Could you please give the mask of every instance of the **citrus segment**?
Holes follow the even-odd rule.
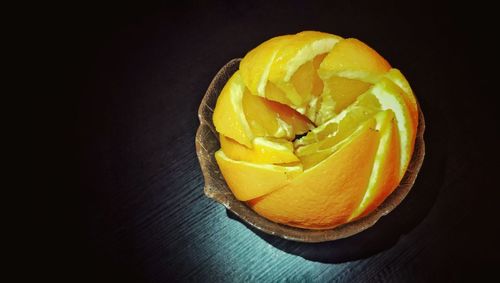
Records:
[[[264,42],[246,54],[240,63],[239,68],[241,72],[243,80],[245,84],[252,94],[258,95],[264,97],[269,74],[271,68],[275,58],[280,48],[288,42],[294,35],[285,35],[283,36],[278,36]]]
[[[321,124],[333,117],[355,101],[357,97],[366,91],[370,86],[372,85],[358,80],[345,78],[334,76],[325,81],[320,110],[315,121],[317,124]]]
[[[276,222],[294,226],[313,229],[324,229],[334,227],[345,222],[360,203],[364,194],[368,182],[379,139],[379,133],[368,126],[361,130],[339,149],[318,165],[305,171],[294,179],[287,185],[278,190],[247,203],[259,214]]]
[[[305,170],[306,170],[316,165],[328,157],[351,140],[352,136],[356,136],[356,132],[362,131],[366,128],[375,128],[376,124],[374,119],[367,120],[366,122],[367,116],[363,116],[357,121],[353,121],[348,118],[343,120],[337,124],[337,130],[331,135],[319,142],[301,147],[296,150],[297,157],[299,158]],[[345,127],[348,122],[352,123],[352,127]]]
[[[285,140],[260,137],[256,137],[253,141],[253,148],[248,148],[227,137],[220,135],[221,150],[229,157],[234,160],[251,162],[256,163],[268,163],[272,164],[281,163],[290,163],[300,161],[293,152],[293,146],[292,142]]]
[[[416,127],[413,123],[410,111],[402,92],[400,88],[386,78],[383,78],[369,90],[369,93],[377,98],[381,106],[381,110],[391,110],[394,112],[397,126],[400,138],[400,151],[401,155],[400,166],[400,177],[403,176],[409,163],[413,149],[416,131]]]
[[[294,144],[296,147],[299,155],[306,151],[308,147],[313,151],[323,148],[331,146],[349,135],[363,122],[370,118],[376,113],[380,111],[381,107],[378,99],[369,93],[365,93],[357,98],[355,103],[352,104],[337,115],[312,130],[305,136],[295,141]]]
[[[251,141],[253,138],[253,134],[247,121],[243,109],[243,97],[245,90],[245,86],[240,75],[239,71],[236,71],[228,81],[222,90],[220,95],[217,100],[213,115],[213,120],[216,130],[220,133],[235,140],[244,145],[251,147]]]
[[[333,47],[341,38],[330,34],[312,31],[306,31],[297,34],[290,40],[285,48],[281,48],[277,54],[270,71],[268,80],[275,84],[285,92],[295,108],[302,113],[306,112],[307,103],[310,97],[312,89],[312,77],[315,72],[313,61],[316,56],[329,52]],[[308,82],[303,84],[302,79],[306,79]]]
[[[251,93],[273,100],[290,105],[301,113],[306,113],[308,98],[313,92],[317,94],[321,88],[315,71],[320,64],[312,64],[313,61],[320,62],[325,57],[323,55],[330,51],[333,47],[341,38],[330,34],[312,31],[306,31],[297,34],[280,37],[267,41],[251,51],[244,57],[240,64],[240,68],[244,80]],[[272,90],[273,94],[267,95],[268,90],[267,85],[270,81],[285,94],[286,98],[284,99],[281,94],[277,95],[278,91]],[[314,76],[314,82],[311,82]],[[318,59],[314,60],[316,56]]]
[[[364,43],[356,39],[350,38],[339,42],[326,57],[321,64],[319,71],[320,76],[324,79],[329,78],[334,75],[346,78],[362,80],[366,82],[375,83],[379,77],[389,70],[390,66],[388,62],[374,50]]]
[[[312,125],[307,118],[285,105],[265,99],[261,97],[252,95],[247,91],[243,94],[242,102],[244,114],[253,134],[256,136],[261,136],[293,139],[296,134],[303,134],[312,128]]]
[[[282,187],[288,183],[302,172],[302,165],[288,166],[283,166],[268,164],[256,164],[248,162],[232,160],[226,156],[222,150],[215,152],[215,158],[223,176],[232,192],[238,200],[244,201],[260,197]]]
[[[400,174],[399,170],[400,162],[400,156],[399,137],[397,127],[395,123],[394,114],[390,109],[379,113],[375,117],[377,120],[377,129],[380,133],[380,142],[376,154],[372,171],[370,177],[367,189],[360,204],[351,216],[349,220],[358,219],[364,216],[380,205],[385,199],[397,186],[400,180]]]
[[[397,69],[393,68],[383,76],[390,80],[400,88],[403,92],[406,101],[411,113],[412,119],[416,128],[418,124],[418,105],[416,99],[412,90],[408,82],[402,73]]]

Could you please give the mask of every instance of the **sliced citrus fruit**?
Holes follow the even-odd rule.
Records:
[[[229,138],[222,135],[220,135],[221,148],[228,157],[234,160],[251,162],[256,163],[290,163],[300,161],[293,152],[293,142],[282,139],[275,139],[271,138],[257,137],[252,141],[253,145],[253,148],[248,148]]]
[[[312,31],[305,31],[298,34],[275,38],[260,45],[248,53],[243,59],[240,64],[240,68],[244,80],[251,93],[260,96],[289,105],[303,114],[307,114],[307,109],[310,96],[315,94],[318,95],[322,90],[322,84],[316,71],[325,56],[341,38],[330,34]]]
[[[406,101],[411,113],[412,119],[416,127],[418,124],[418,105],[412,89],[409,84],[405,77],[398,69],[392,68],[383,76],[390,80],[400,88],[403,92]]]
[[[409,106],[404,98],[404,94],[400,88],[391,81],[383,77],[379,82],[374,85],[367,93],[367,96],[373,95],[379,102],[381,110],[392,110],[394,113],[400,138],[400,152],[401,156],[400,163],[400,178],[402,178],[411,158],[411,154],[413,153],[413,149],[416,131],[416,126],[414,125]]]
[[[377,82],[380,77],[391,68],[388,62],[374,50],[364,43],[356,39],[350,38],[341,41],[335,45],[335,46],[322,62],[318,72],[323,80],[327,79],[333,76],[337,76],[347,78],[360,80],[371,83]]]
[[[243,80],[245,84],[252,94],[258,95],[264,97],[269,74],[271,67],[278,52],[284,44],[285,45],[294,35],[285,35],[283,36],[278,36],[264,42],[246,54],[240,63],[239,68],[241,72]]]
[[[355,101],[357,97],[366,91],[371,85],[371,84],[358,80],[345,78],[336,76],[333,76],[325,80],[324,85],[324,91],[321,98],[321,105],[315,119],[316,124],[321,124],[333,117]]]
[[[367,115],[359,118],[356,122],[353,117],[344,119],[338,123],[337,130],[326,138],[318,142],[298,148],[296,151],[296,155],[300,160],[305,170],[309,169],[327,158],[345,144],[349,142],[351,134],[355,136],[357,131],[361,131],[365,128],[369,127],[374,129],[376,124],[374,119],[369,119],[369,117],[374,115]],[[347,124],[352,124],[352,127],[347,127]]]
[[[376,113],[380,111],[381,107],[378,99],[369,93],[359,95],[355,102],[335,116],[312,130],[305,136],[295,141],[294,144],[299,155],[307,151],[314,151],[323,148],[329,147],[333,145],[337,142],[350,135],[353,131],[357,129],[361,123],[369,119]]]
[[[287,106],[258,96],[252,95],[247,91],[246,91],[243,96],[242,102],[244,114],[249,125],[255,136],[261,136],[293,139],[298,134],[303,134],[312,128],[312,123],[304,116]]]
[[[252,141],[256,136],[261,136],[292,139],[298,134],[303,134],[312,128],[313,124],[304,116],[285,105],[275,102],[250,94],[246,88],[238,70],[230,79],[222,91],[217,101],[213,116],[213,121],[217,131],[225,136],[230,138],[250,148],[252,147]]]
[[[419,107],[409,83],[399,70],[391,68],[388,62],[369,46],[356,39],[346,39],[326,33],[307,31],[292,35],[282,36],[266,41],[247,54],[240,63],[240,68],[225,86],[217,102],[213,118],[216,129],[220,135],[221,149],[214,156],[228,185],[238,199],[244,201],[259,214],[273,221],[297,227],[316,229],[331,228],[365,216],[379,206],[398,185],[406,171],[412,155],[418,123]]]
[[[397,186],[400,180],[400,174],[399,170],[400,164],[400,153],[399,136],[398,131],[394,117],[394,113],[390,110],[385,110],[375,115],[377,122],[377,129],[380,133],[380,139],[367,189],[360,204],[350,217],[349,220],[361,218],[380,205],[385,199]]]
[[[257,164],[249,162],[233,160],[226,156],[222,150],[215,152],[215,158],[223,176],[232,192],[238,200],[244,201],[260,197],[284,186],[287,184],[302,172],[302,165],[285,166],[269,164]]]
[[[288,42],[286,48],[281,48],[277,54],[270,70],[268,80],[272,82],[285,91],[290,100],[293,104],[293,106],[304,109],[300,113],[305,113],[305,107],[312,94],[313,84],[313,77],[317,75],[315,67],[320,64],[313,64],[314,59],[319,56],[315,61],[320,61],[325,56],[320,56],[330,51],[341,38],[330,34],[312,31],[306,31],[297,34]]]
[[[312,143],[297,148],[296,153],[306,169],[330,155],[335,150],[334,147],[348,137],[366,121],[370,119],[377,111],[377,110],[354,105],[339,115],[332,119],[326,127],[316,132],[309,132],[310,137],[305,136],[303,139],[307,141],[307,137]],[[315,138],[318,140],[314,142]]]
[[[243,109],[243,96],[245,92],[245,86],[238,70],[228,81],[222,90],[217,100],[213,115],[213,120],[216,130],[220,133],[235,140],[240,143],[249,147],[252,146],[251,142],[254,136],[245,116]]]
[[[334,227],[345,222],[357,207],[361,201],[367,186],[379,140],[379,133],[370,127],[368,122],[358,131],[344,145],[327,158],[313,167],[305,171],[294,179],[287,185],[271,193],[251,201],[247,203],[260,215],[277,222],[299,227],[314,229],[324,229]]]

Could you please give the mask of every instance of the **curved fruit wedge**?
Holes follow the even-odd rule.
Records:
[[[373,49],[364,43],[356,39],[349,38],[339,42],[326,57],[321,64],[318,72],[321,78],[325,80],[333,76],[337,76],[352,79],[356,79],[370,83],[376,83],[380,77],[391,68],[389,63]]]
[[[222,90],[220,95],[217,100],[213,115],[213,121],[217,131],[218,132],[226,136],[231,138],[244,145],[249,147],[253,146],[251,142],[254,137],[249,124],[247,122],[243,109],[243,96],[245,92],[245,86],[238,70],[228,81]]]
[[[398,131],[394,117],[394,113],[390,110],[386,110],[375,115],[377,122],[377,129],[380,133],[380,140],[367,189],[361,203],[352,215],[349,220],[357,219],[363,217],[381,204],[385,199],[397,186],[400,180],[400,174],[399,170],[400,162],[400,148]]]
[[[298,134],[302,134],[310,130],[314,125],[304,116],[287,106],[258,96],[252,95],[247,91],[243,94],[243,109],[247,121],[254,135],[259,136],[281,138],[287,138],[291,140]]]
[[[381,110],[391,110],[394,112],[399,135],[400,137],[400,152],[401,156],[400,165],[400,179],[403,176],[410,161],[415,139],[416,131],[416,126],[414,126],[409,107],[400,88],[391,81],[386,78],[383,78],[369,90],[367,95],[372,95],[379,101]]]
[[[247,203],[259,214],[274,221],[299,227],[314,229],[324,229],[334,227],[343,223],[349,218],[361,201],[367,186],[379,140],[379,132],[371,128],[367,122],[344,145],[326,159],[299,175],[287,185],[280,189]]]
[[[379,110],[367,108],[361,106],[353,105],[340,114],[329,121],[329,126],[324,128],[317,132],[312,131],[307,135],[311,135],[311,137],[306,136],[302,138],[304,141],[320,138],[318,141],[296,148],[296,154],[303,163],[305,170],[316,164],[313,162],[318,162],[324,159],[334,152],[339,143],[351,136],[363,123],[371,118]],[[299,145],[299,141],[295,143]],[[371,126],[374,127],[375,123]]]
[[[320,62],[325,57],[321,55],[330,51],[333,47],[341,38],[334,35],[312,31],[306,31],[294,35],[290,35],[269,40],[260,45],[248,53],[243,59],[240,64],[240,68],[244,81],[251,93],[260,96],[292,106],[295,109],[302,113],[306,113],[308,98],[314,93],[321,92],[321,84],[316,72]],[[267,87],[270,82],[272,87]]]
[[[238,200],[245,201],[259,197],[269,193],[286,185],[294,178],[302,172],[302,165],[288,166],[283,166],[267,164],[256,164],[248,162],[232,160],[226,156],[222,150],[215,152],[215,158],[223,176],[232,192]]]
[[[261,137],[256,137],[253,141],[253,148],[250,149],[227,137],[220,135],[221,148],[228,157],[234,160],[251,162],[256,163],[266,163],[270,164],[285,163],[290,163],[300,161],[293,152],[293,145],[291,141],[274,139]]]
[[[402,73],[397,69],[393,68],[383,76],[390,80],[400,88],[403,92],[406,101],[408,106],[409,106],[413,122],[417,127],[418,123],[418,105],[412,89],[411,88],[408,82]]]
[[[242,75],[243,81],[251,93],[263,97],[265,96],[266,86],[268,79],[269,73],[275,58],[282,46],[286,45],[293,35],[286,35],[282,36],[278,36],[264,42],[246,54],[240,63],[239,69]]]
[[[365,118],[366,119],[358,121],[355,126],[347,131],[345,130],[344,125],[340,126],[341,122],[338,129],[335,134],[319,142],[299,148],[296,153],[303,166],[304,170],[306,170],[315,166],[327,158],[346,144],[349,143],[352,138],[357,136],[357,132],[362,131],[366,128],[370,128],[375,129],[376,123],[374,119]],[[364,120],[368,119],[368,121]]]
[[[294,144],[297,149],[297,154],[302,155],[308,151],[314,151],[332,146],[336,143],[350,135],[363,123],[381,110],[381,105],[376,97],[369,93],[365,93],[357,97],[355,102],[335,116],[319,126],[313,129],[305,136],[295,141]]]
[[[368,83],[359,80],[351,79],[335,76],[325,79],[324,86],[324,91],[321,97],[321,104],[319,112],[317,114],[315,122],[318,124],[322,124],[354,102],[358,96],[367,91],[372,85]]]
[[[230,138],[251,149],[253,139],[258,136],[293,139],[295,135],[304,133],[311,129],[313,125],[307,118],[289,107],[285,105],[275,102],[250,94],[244,85],[239,70],[230,79],[222,91],[217,101],[213,116],[213,120],[217,131],[225,136]]]
[[[341,38],[333,35],[320,32],[310,31],[306,31],[297,34],[290,40],[285,48],[281,48],[277,54],[269,74],[269,80],[275,84],[285,92],[295,107],[302,109],[301,113],[305,113],[305,108],[312,95],[313,80],[319,80],[316,70],[319,64],[313,64],[314,59],[319,55],[318,59],[322,61],[325,56],[319,56],[330,51]],[[307,86],[303,82],[308,82]]]

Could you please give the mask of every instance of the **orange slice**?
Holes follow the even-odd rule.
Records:
[[[251,201],[247,203],[259,214],[276,222],[294,226],[313,229],[324,229],[334,227],[345,222],[361,202],[368,183],[379,140],[379,132],[373,129],[375,122],[372,118],[371,123],[367,122],[340,148],[326,159],[299,175],[284,187],[269,194]]]
[[[323,61],[318,71],[320,76],[325,80],[333,76],[337,76],[352,79],[356,79],[371,83],[377,82],[380,77],[391,68],[388,62],[374,50],[364,43],[354,38],[350,38],[341,41],[336,45]]]
[[[290,163],[300,161],[293,152],[293,146],[292,142],[285,140],[260,137],[256,137],[253,141],[253,148],[248,148],[227,137],[220,135],[221,148],[228,157],[234,160],[244,161],[256,163],[269,163],[273,164],[280,163]]]
[[[266,164],[258,164],[242,161],[233,160],[226,156],[222,150],[215,152],[215,158],[223,176],[232,192],[238,200],[244,201],[260,197],[284,186],[290,182],[294,178],[302,173],[302,165],[285,166]]]
[[[367,189],[360,204],[348,220],[361,218],[379,206],[385,199],[397,186],[400,180],[400,152],[399,137],[394,114],[391,110],[386,110],[379,113],[374,117],[377,119],[377,129],[380,133],[380,142],[377,151],[372,171],[370,177]]]

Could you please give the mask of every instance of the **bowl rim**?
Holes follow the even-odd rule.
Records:
[[[424,139],[425,121],[423,113],[417,99],[419,122],[417,130],[413,154],[405,174],[397,188],[371,213],[355,221],[343,224],[333,228],[323,230],[299,228],[273,222],[259,215],[243,202],[235,199],[220,172],[216,170],[209,172],[210,162],[217,166],[213,155],[205,145],[207,133],[212,133],[218,141],[218,135],[212,121],[212,117],[206,117],[206,112],[213,112],[213,107],[209,105],[209,99],[215,100],[220,95],[220,91],[232,74],[238,70],[240,58],[235,58],[226,63],[215,75],[203,97],[198,110],[198,116],[200,123],[196,133],[195,145],[197,154],[204,180],[204,192],[206,196],[218,202],[235,214],[243,221],[262,232],[289,240],[313,243],[331,241],[348,237],[361,232],[371,227],[382,217],[388,214],[400,204],[412,188],[423,163],[425,155],[425,143]],[[226,188],[219,188],[213,182],[217,182]],[[210,156],[212,161],[204,157],[207,152]]]

